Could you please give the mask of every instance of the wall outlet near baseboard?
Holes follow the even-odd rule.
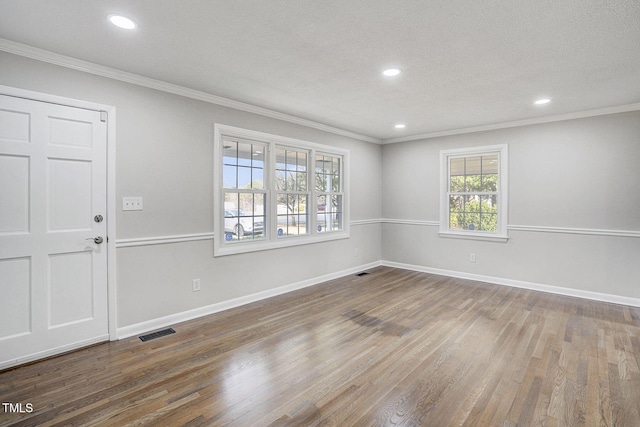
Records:
[[[201,290],[201,283],[200,279],[193,279],[192,284],[193,293]]]
[[[472,262],[476,262],[476,254],[474,253],[470,253],[469,256],[469,261]]]

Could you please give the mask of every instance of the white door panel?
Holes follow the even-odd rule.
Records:
[[[66,351],[79,346],[108,339],[106,218],[106,123],[100,120],[101,112],[0,95],[0,293],[0,369],[59,351]],[[106,220],[99,222],[93,221],[96,215],[102,215]],[[99,236],[105,241],[98,245],[92,239]]]
[[[48,284],[50,297],[49,302],[49,327],[61,327],[73,323],[90,321],[94,318],[92,265],[93,261],[91,251],[82,251],[69,253],[57,253],[49,256]]]
[[[75,230],[91,231],[92,227],[92,161],[83,161],[63,159],[48,159],[48,206],[48,231]]]
[[[0,122],[2,125],[0,128],[0,140],[29,143],[30,128],[29,124],[30,118],[30,114],[24,112],[7,109],[0,109]]]
[[[27,233],[29,230],[29,184],[30,166],[29,157],[23,156],[0,155],[0,183],[11,183],[11,185],[0,185],[0,199],[2,202],[0,205],[0,233]]]
[[[28,256],[27,257],[4,259],[0,260],[0,280],[3,284],[3,298],[0,299],[0,313],[4,313],[3,317],[11,320],[11,322],[4,321],[0,323],[0,337],[13,337],[30,333],[31,327],[31,260]]]

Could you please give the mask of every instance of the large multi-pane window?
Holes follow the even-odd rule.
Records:
[[[214,176],[214,252],[216,256],[348,237],[348,213],[347,180],[348,150],[222,125],[215,125]]]
[[[441,152],[442,166],[442,179],[441,224],[440,234],[481,238],[506,238],[507,192],[506,168],[507,154],[506,144],[501,146],[479,147],[472,149],[464,149],[446,150]]]

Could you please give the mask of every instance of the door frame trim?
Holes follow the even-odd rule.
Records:
[[[107,113],[107,151],[106,155],[107,169],[107,235],[109,239],[107,243],[107,280],[108,330],[109,340],[113,341],[117,339],[117,331],[116,258],[116,158],[116,107],[114,106],[96,103],[13,87],[0,85],[0,94],[36,101],[96,111],[103,111]]]

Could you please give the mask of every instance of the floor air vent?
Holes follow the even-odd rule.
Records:
[[[151,340],[157,338],[175,333],[175,329],[169,328],[167,329],[155,332],[145,335],[139,337],[141,341],[146,341]]]
[[[358,273],[355,275],[359,277],[364,276],[370,274],[367,272],[359,272],[361,273]]]

